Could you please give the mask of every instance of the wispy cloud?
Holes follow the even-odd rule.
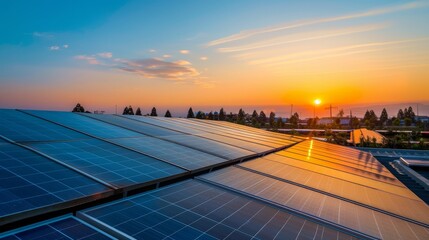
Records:
[[[155,49],[151,49],[147,51],[150,53],[155,53],[157,51]]]
[[[98,53],[97,55],[103,58],[112,58],[112,56],[113,56],[111,52],[101,52],[103,53]]]
[[[287,23],[269,27],[256,29],[242,31],[236,34],[225,37],[211,41],[206,46],[214,46],[248,38],[257,35],[285,30],[318,24],[331,22],[335,22],[344,20],[360,18],[380,15],[397,12],[423,7],[427,7],[429,4],[429,2],[417,1],[404,4],[371,10],[368,11],[351,14],[333,17],[316,19],[312,20],[306,20],[298,22],[292,23]]]
[[[55,45],[54,46],[50,46],[49,49],[49,50],[53,51],[57,51],[60,50],[60,47]]]
[[[164,58],[171,58],[172,56],[168,54],[164,54],[163,57]]]
[[[69,46],[68,44],[64,44],[63,47],[64,48],[66,49],[70,47]]]
[[[208,60],[208,57],[204,56],[202,56],[201,58],[200,56],[200,60],[204,61]]]
[[[191,52],[188,50],[180,50],[179,52],[182,54],[188,54]]]
[[[40,38],[53,38],[54,36],[53,34],[45,32],[33,32],[33,34],[31,34],[35,37]]]
[[[76,58],[74,59],[86,61],[88,64],[95,65],[100,65],[100,63],[94,55],[90,56],[84,55],[79,55],[74,57]]]
[[[367,25],[355,27],[351,27],[339,29],[311,32],[307,32],[294,35],[289,35],[278,37],[263,41],[242,45],[231,47],[217,49],[221,52],[234,52],[250,50],[287,44],[321,39],[353,34],[358,33],[371,31],[383,28],[386,24],[373,24],[371,25]]]

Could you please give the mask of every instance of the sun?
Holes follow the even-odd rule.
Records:
[[[319,99],[315,99],[317,100],[314,100],[315,105],[319,105],[321,102],[321,100]]]

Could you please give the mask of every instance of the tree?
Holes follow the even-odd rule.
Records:
[[[216,110],[213,114],[213,119],[215,120],[219,120],[219,114]]]
[[[267,123],[267,118],[264,112],[265,111],[261,111],[259,115],[259,122],[262,128],[263,126],[264,128],[266,121]]]
[[[199,119],[205,119],[205,113],[201,111],[198,111],[196,115],[196,118]]]
[[[252,126],[257,127],[259,126],[259,122],[258,120],[259,116],[257,112],[256,111],[255,109],[252,114],[251,120],[252,124]]]
[[[358,118],[356,117],[352,117],[350,121],[350,124],[353,129],[356,129],[360,127],[360,122]]]
[[[219,114],[219,120],[221,121],[225,121],[226,117],[226,114],[223,108],[221,108]]]
[[[405,119],[408,118],[412,120],[412,122],[415,122],[415,114],[411,106],[409,106],[407,110],[407,108],[404,109],[404,117]]]
[[[139,115],[140,117],[142,115],[141,111],[142,110],[138,107],[136,111],[135,115]]]
[[[123,111],[122,115],[128,115],[128,113],[129,111],[127,106],[126,106]]]
[[[72,112],[85,112],[85,111],[84,107],[79,104],[81,103],[77,103],[77,105],[73,108]]]
[[[400,119],[399,118],[395,118],[392,123],[394,127],[395,126],[399,126],[400,124]]]
[[[387,112],[385,108],[383,108],[383,109],[380,116],[380,124],[382,125],[386,125],[387,120],[389,119],[388,116]]]
[[[128,115],[134,115],[134,111],[131,105],[128,107]]]
[[[399,109],[397,116],[398,119],[400,120],[404,119],[405,115],[404,117],[404,113],[402,109]]]
[[[344,112],[343,109],[340,109],[340,110],[337,115],[337,117],[342,118],[344,116]]]
[[[190,107],[188,111],[187,118],[195,118],[195,117],[192,107]]]
[[[284,124],[281,117],[277,118],[277,124],[276,122],[277,128],[283,128],[284,126]]]
[[[274,112],[270,112],[269,121],[269,125],[272,129],[275,125],[275,114]]]
[[[209,120],[214,120],[214,116],[212,111],[208,113],[210,114],[207,115],[207,117]]]
[[[237,123],[239,124],[243,124],[244,126],[245,122],[245,114],[244,110],[240,109],[237,117]]]
[[[291,117],[289,120],[290,124],[295,128],[298,127],[299,119],[299,115],[296,111]]]
[[[151,111],[150,116],[156,116],[154,117],[158,116],[157,113],[156,109],[154,106]]]
[[[171,118],[172,116],[169,110],[167,110],[164,116],[165,117]]]

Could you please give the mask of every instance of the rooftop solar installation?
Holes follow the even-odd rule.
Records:
[[[291,214],[280,209],[266,205],[254,200],[194,180],[190,180],[178,184],[119,201],[114,203],[79,212],[78,216],[103,230],[107,226],[119,231],[117,237],[121,237],[120,233],[124,233],[128,236],[138,239],[250,239],[342,239],[354,239],[350,235]]]
[[[77,239],[87,240],[91,239],[104,240],[116,239],[111,236],[76,218],[71,216],[67,216],[32,225],[27,227],[6,233],[0,235],[0,239],[5,240],[18,240],[29,239],[33,240],[54,239]]]
[[[44,111],[26,110],[25,112],[30,114],[44,119],[76,130],[96,137],[103,138],[135,137],[143,136],[141,134],[122,128],[109,124],[78,114],[70,112],[62,112]]]
[[[44,111],[0,110],[0,232],[13,229],[0,235],[3,239],[101,239],[105,238],[136,239],[355,239],[429,239],[429,207],[403,183],[404,179],[396,172],[392,174],[392,166],[380,163],[372,154],[355,149],[263,130],[221,121],[134,116],[100,115]],[[59,214],[77,212],[77,218],[71,216],[49,219]],[[422,152],[400,151],[413,156],[420,156]]]
[[[61,140],[80,139],[87,138],[87,136],[46,121],[37,118],[16,110],[10,110],[0,109],[0,135],[1,135],[10,139],[17,142],[28,141],[48,141]]]
[[[147,156],[131,151],[115,145],[95,139],[88,140],[62,142],[42,143],[34,143],[29,146],[56,159],[72,166],[84,172],[113,185],[119,187],[124,187],[155,181],[159,179],[170,177],[176,175],[185,173],[186,171],[169,164]]]
[[[93,201],[99,198],[110,194],[111,189],[70,169],[30,151],[24,148],[7,143],[0,144],[0,225],[45,212],[63,207],[72,206],[78,203]]]

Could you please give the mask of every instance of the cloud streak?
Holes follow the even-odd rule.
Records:
[[[292,23],[288,23],[270,27],[255,29],[242,31],[236,34],[231,35],[226,37],[214,40],[206,44],[209,47],[219,45],[244,39],[257,35],[291,29],[312,25],[331,22],[335,22],[345,20],[374,16],[414,9],[421,7],[427,7],[429,4],[428,2],[417,1],[404,4],[383,8],[376,9],[363,12],[333,17],[316,19],[314,20],[306,20],[298,22]]]

